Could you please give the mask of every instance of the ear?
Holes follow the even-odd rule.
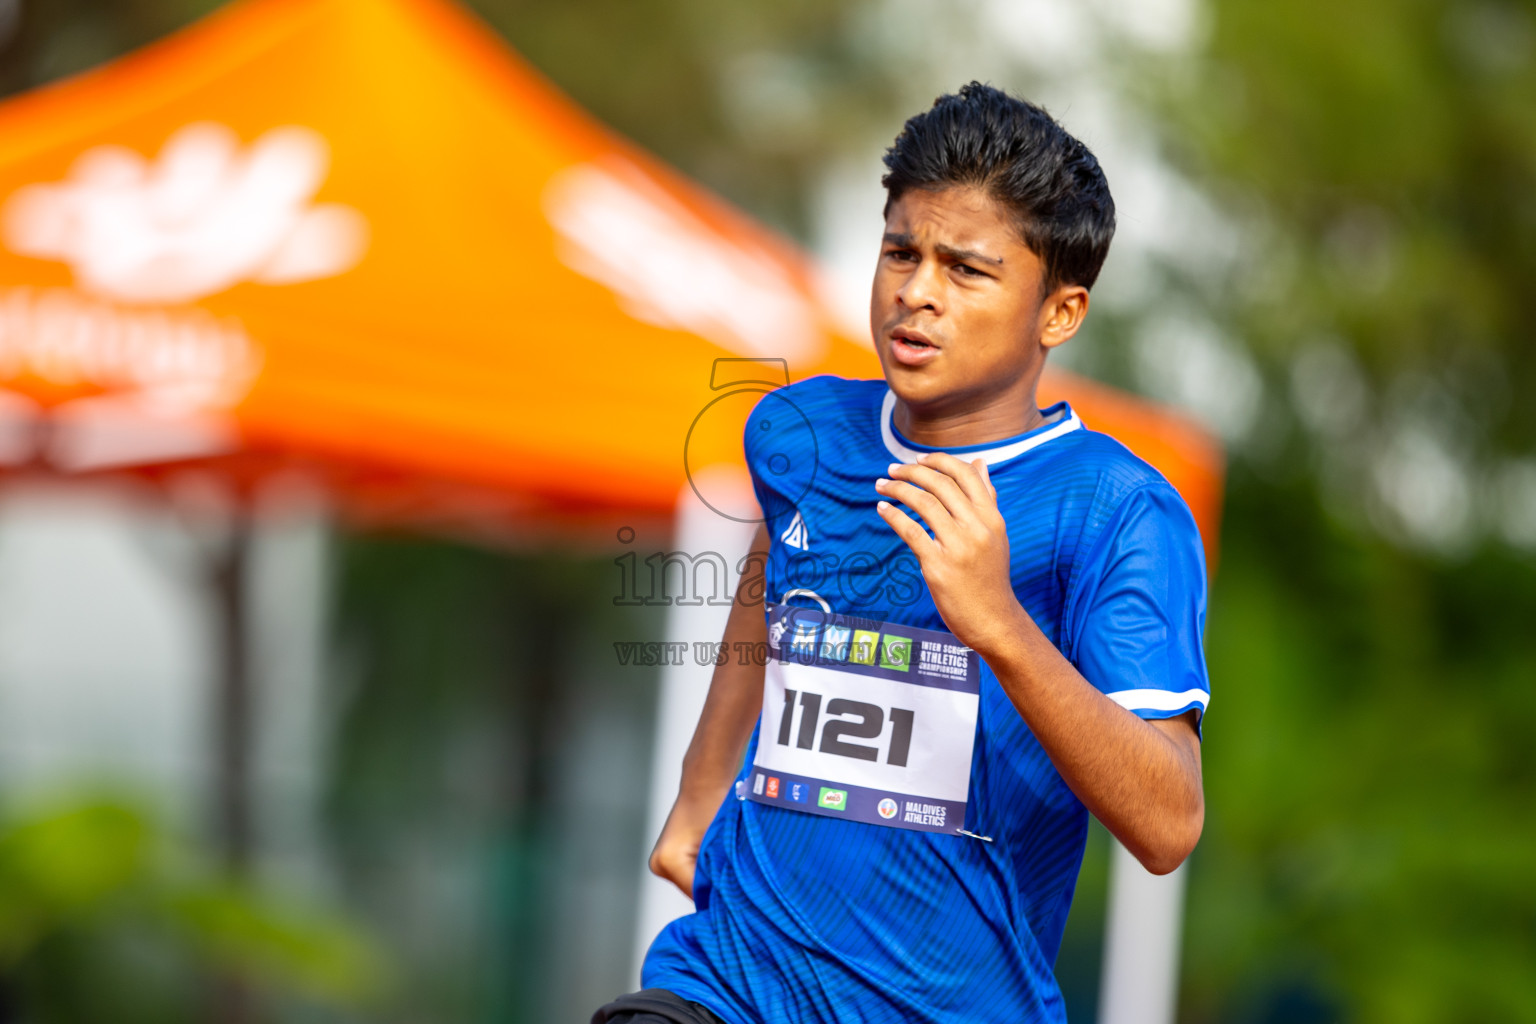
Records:
[[[1074,336],[1085,318],[1089,305],[1089,294],[1087,289],[1079,285],[1061,285],[1042,302],[1040,341],[1042,346],[1049,349],[1059,346]]]

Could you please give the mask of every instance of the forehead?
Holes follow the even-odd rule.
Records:
[[[939,190],[911,189],[891,204],[886,218],[885,233],[909,236],[913,244],[923,246],[939,244],[970,249],[1006,259],[1029,251],[1021,238],[1016,221],[1008,209],[977,187],[956,186]]]

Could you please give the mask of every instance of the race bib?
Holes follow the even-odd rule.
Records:
[[[980,690],[978,656],[949,633],[832,614],[819,609],[772,604],[768,606],[768,653],[760,734],[746,797],[761,803],[891,827],[955,834],[964,824]]]

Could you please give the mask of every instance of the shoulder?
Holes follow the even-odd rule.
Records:
[[[1066,501],[1080,510],[1081,532],[1076,546],[1079,563],[1100,560],[1133,537],[1145,538],[1149,533],[1161,535],[1165,543],[1198,552],[1201,546],[1198,529],[1186,502],[1172,484],[1155,468],[1113,437],[1086,427],[1059,438],[1053,445],[1051,476],[1059,477]]]
[[[1207,576],[1203,546],[1193,515],[1177,490],[1155,469],[1112,438],[1095,432],[1080,430],[1079,452],[1099,468],[1087,526],[1071,558],[1062,629],[1064,652],[1082,674],[1123,707],[1144,718],[1162,718],[1205,708],[1210,690],[1201,648],[1207,596]]]
[[[1078,482],[1080,487],[1091,491],[1092,509],[1091,519],[1101,522],[1129,504],[1137,505],[1149,502],[1158,506],[1170,504],[1182,510],[1183,516],[1192,518],[1181,496],[1161,472],[1112,436],[1086,427],[1061,438],[1055,457]]]
[[[1020,516],[1035,516],[1052,506],[1089,535],[1096,534],[1118,507],[1142,492],[1157,492],[1183,502],[1161,473],[1115,438],[1084,425],[1061,434],[1019,458],[994,467],[992,473],[1006,514],[1011,509]]]
[[[1116,504],[1136,491],[1149,486],[1171,487],[1160,472],[1112,436],[1086,426],[1063,437],[1057,456],[1069,461],[1080,474],[1092,481],[1103,502]]]
[[[775,446],[785,443],[785,438],[807,441],[819,434],[825,439],[843,432],[835,428],[863,423],[874,424],[886,389],[884,380],[847,379],[830,375],[820,375],[763,393],[748,417],[744,436],[748,453],[771,440]],[[824,431],[829,427],[834,429],[830,435]]]
[[[744,424],[743,450],[763,507],[768,510],[774,494],[795,506],[811,486],[820,465],[844,461],[852,452],[868,446],[877,431],[877,415],[885,389],[884,381],[851,380],[832,376],[817,376],[763,393]]]
[[[776,406],[790,405],[807,415],[860,410],[867,406],[878,406],[888,386],[883,379],[851,379],[828,375],[818,375],[766,392],[753,413],[754,417]]]

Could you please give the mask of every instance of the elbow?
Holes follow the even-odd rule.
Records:
[[[1163,822],[1156,835],[1147,837],[1147,841],[1130,851],[1149,873],[1160,876],[1170,874],[1185,862],[1197,844],[1203,829],[1204,810],[1202,802],[1185,813],[1169,815]]]
[[[1170,874],[1183,864],[1188,857],[1189,849],[1182,852],[1170,851],[1160,851],[1142,856],[1137,859],[1151,875],[1162,876]]]

